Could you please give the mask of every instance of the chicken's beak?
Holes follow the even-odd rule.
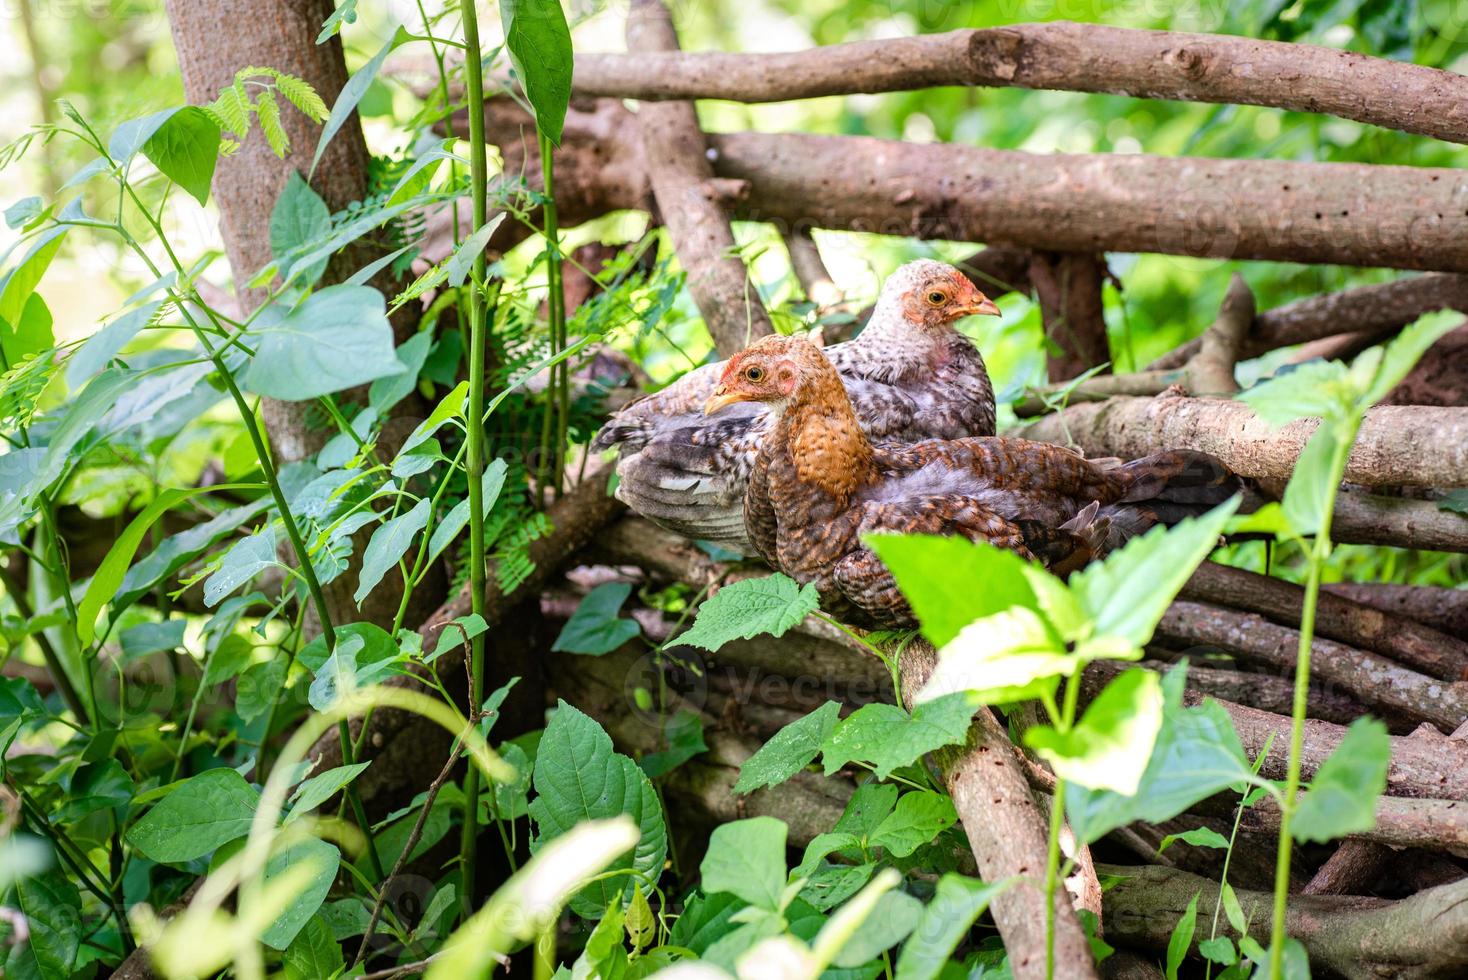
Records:
[[[745,396],[737,390],[733,390],[721,384],[704,403],[703,409],[704,415],[711,415],[732,404],[746,400]]]
[[[958,308],[959,316],[983,315],[1000,316],[1001,311],[995,302],[982,294],[978,294],[975,300]]]

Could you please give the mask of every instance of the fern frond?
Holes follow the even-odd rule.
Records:
[[[0,377],[0,424],[7,428],[28,426],[35,414],[40,396],[59,369],[55,348],[28,357],[20,361]]]
[[[265,89],[258,95],[255,106],[262,130],[272,150],[278,158],[284,158],[289,149],[289,138],[280,121],[280,111],[271,89]]]
[[[306,81],[298,77],[278,71],[275,75],[277,90],[305,115],[316,122],[323,122],[328,117],[329,112],[323,100]]]
[[[250,104],[247,96],[237,84],[220,89],[218,98],[204,107],[223,129],[242,139],[247,136],[250,128]]]

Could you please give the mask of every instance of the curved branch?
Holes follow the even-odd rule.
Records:
[[[844,94],[887,92],[946,85],[1002,86],[1109,93],[1145,98],[1270,106],[1306,112],[1318,112],[1461,143],[1468,142],[1468,79],[1452,72],[1304,44],[1254,40],[1240,37],[1139,30],[1062,21],[838,45],[794,53],[768,54],[703,53],[674,56],[583,54],[576,57],[574,85],[578,93],[649,100],[712,98],[746,102],[770,102]]]

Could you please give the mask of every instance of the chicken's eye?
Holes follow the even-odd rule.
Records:
[[[947,295],[943,291],[934,289],[926,295],[926,299],[929,304],[933,306],[942,306],[947,300]]]
[[[752,383],[758,383],[763,380],[765,373],[763,369],[759,367],[753,366],[746,369],[745,374],[746,380]]]

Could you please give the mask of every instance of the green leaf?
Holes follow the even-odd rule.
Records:
[[[308,702],[318,711],[327,711],[347,692],[371,687],[392,674],[401,672],[400,665],[406,658],[383,630],[372,624],[350,624],[366,628],[384,638],[385,642],[368,642],[368,634],[347,632],[343,627],[338,629],[339,639],[335,649],[316,671],[316,676],[308,690]]]
[[[443,397],[428,418],[419,424],[404,442],[400,450],[400,454],[409,452],[432,436],[439,428],[453,418],[463,418],[468,391],[468,381],[461,381]]]
[[[462,286],[470,272],[474,262],[483,251],[493,233],[506,217],[502,211],[468,236],[454,251],[446,262],[445,268],[448,284],[454,287]]]
[[[342,949],[331,928],[319,913],[310,918],[285,950],[283,957],[283,970],[286,980],[323,980],[342,972],[346,966]]]
[[[1215,547],[1226,523],[1240,505],[1238,496],[1200,516],[1188,519],[1170,528],[1159,525],[1071,577],[1069,586],[1094,621],[1096,636],[1121,637],[1139,648],[1150,641],[1157,622],[1193,572]]]
[[[781,907],[786,881],[785,851],[787,828],[784,822],[767,815],[720,824],[712,833],[700,869],[702,888],[709,893],[728,892],[759,908],[777,912]]]
[[[245,388],[257,394],[289,401],[307,400],[403,372],[404,367],[394,353],[392,331],[381,292],[366,286],[336,285],[317,291],[288,313],[262,316],[250,332],[258,347],[241,381]]]
[[[346,83],[342,88],[327,120],[317,144],[310,168],[310,175],[314,177],[314,172],[331,140],[352,115],[356,107],[379,72],[387,56],[402,40],[405,34],[400,26],[394,34],[366,64],[350,75]]]
[[[286,950],[321,906],[329,891],[340,864],[340,851],[333,845],[314,838],[308,838],[271,855],[266,864],[265,879],[267,884],[290,869],[304,866],[309,869],[311,877],[307,887],[292,899],[286,908],[261,936],[261,941],[272,949]]]
[[[700,607],[694,625],[669,645],[692,645],[715,653],[725,644],[736,639],[747,639],[764,633],[779,637],[819,607],[819,596],[813,583],[801,586],[787,576],[778,573],[767,577],[742,580],[723,587]]]
[[[28,679],[0,677],[0,725],[8,724],[12,720],[19,719],[25,722],[45,717],[47,713],[38,693]]]
[[[359,607],[363,601],[380,582],[388,570],[396,566],[426,526],[431,513],[431,501],[425,497],[407,512],[385,522],[377,528],[364,551],[358,586],[354,594],[354,600]]]
[[[1012,884],[1013,878],[991,884],[949,872],[940,878],[933,897],[899,955],[896,966],[896,980],[936,980],[943,971],[948,960],[967,935],[973,924],[995,898]]]
[[[324,201],[297,171],[292,168],[272,211],[269,226],[269,236],[272,258],[281,263],[292,251],[327,237],[332,229],[331,211]],[[303,273],[302,285],[315,285],[325,270],[328,259],[324,258]]]
[[[230,633],[224,636],[212,653],[208,654],[206,666],[201,684],[208,688],[232,679],[244,671],[253,660],[254,646],[246,637],[236,633]]]
[[[431,663],[449,651],[462,645],[488,630],[488,625],[481,615],[471,613],[446,623],[440,632],[438,641],[431,655],[426,658],[425,662]]]
[[[291,797],[292,806],[285,822],[288,823],[302,815],[308,814],[341,790],[370,765],[370,761],[332,768],[308,779],[298,786]]]
[[[1310,784],[1309,792],[1300,799],[1291,830],[1296,841],[1321,843],[1353,833],[1369,831],[1376,826],[1375,806],[1377,798],[1385,793],[1390,755],[1390,737],[1384,724],[1374,718],[1362,717],[1351,723],[1341,741],[1322,764]]]
[[[1035,611],[1022,606],[1015,606],[969,623],[939,651],[938,665],[916,697],[919,703],[964,692],[974,704],[1000,704],[1029,700],[1053,689],[1060,676],[1067,676],[1084,666],[1084,660],[1068,652]]]
[[[1203,940],[1198,943],[1198,951],[1203,958],[1211,962],[1225,966],[1233,965],[1239,958],[1231,939],[1226,936],[1219,936],[1214,938]]]
[[[358,15],[356,8],[359,0],[344,0],[324,22],[316,40],[317,45],[322,44],[339,33],[345,24],[355,23]]]
[[[210,770],[184,780],[129,830],[126,836],[127,842],[145,856],[159,863],[184,863],[204,856],[224,844],[248,833],[259,799],[258,793],[233,769],[222,768]]]
[[[469,522],[469,502],[467,497],[446,514],[430,536],[428,558],[429,563],[435,561]],[[487,519],[502,490],[507,471],[507,465],[503,459],[495,459],[485,470],[482,482],[484,515]]]
[[[924,907],[919,900],[904,892],[894,890],[881,895],[872,911],[859,928],[842,946],[831,961],[838,968],[853,969],[865,965],[913,933],[924,912]]]
[[[42,197],[32,195],[21,199],[4,210],[4,217],[7,228],[14,230],[22,228],[41,216],[44,210]]]
[[[838,725],[823,745],[823,761],[826,775],[831,775],[849,762],[857,761],[871,763],[878,779],[885,779],[894,769],[911,764],[924,754],[944,746],[963,742],[967,737],[970,720],[977,706],[962,693],[919,703],[911,714],[894,705],[875,703],[863,706]]]
[[[1352,389],[1345,365],[1338,361],[1309,361],[1239,393],[1238,399],[1244,402],[1262,419],[1275,429],[1299,418],[1310,417],[1337,419],[1348,417],[1352,412],[1356,393]]]
[[[1027,563],[1013,552],[958,537],[870,534],[864,540],[888,567],[921,624],[923,634],[938,648],[948,644],[970,623],[1017,606],[1032,610],[1038,609],[1038,600],[1024,570]]]
[[[204,109],[196,106],[185,106],[172,113],[152,134],[143,145],[142,151],[162,173],[203,205],[207,202],[212,177],[218,156],[221,133],[219,125]]]
[[[664,736],[669,748],[665,750],[649,753],[638,760],[639,766],[650,779],[656,779],[708,749],[703,734],[703,720],[699,712],[683,710],[666,720],[663,728]]]
[[[633,897],[628,907],[624,924],[628,939],[635,951],[640,951],[652,944],[657,934],[657,923],[640,883],[634,883]]]
[[[661,870],[667,847],[667,835],[660,804],[652,784],[631,759],[613,751],[611,739],[594,720],[561,700],[544,732],[536,754],[533,783],[538,795],[530,804],[530,814],[537,827],[531,850],[536,851],[580,822],[626,814],[640,827],[640,839],[635,849],[612,863],[608,869],[631,868],[655,878]],[[623,899],[630,894],[631,884],[624,875],[587,884],[571,901],[571,908],[585,918],[599,918],[614,899]]]
[[[176,114],[184,110],[185,106],[175,106],[138,118],[120,123],[115,129],[109,141],[107,154],[116,166],[126,167],[137,153],[141,151],[154,134]]]
[[[1181,706],[1186,670],[1179,666],[1163,678],[1164,705],[1162,726],[1135,795],[1129,796],[1105,790],[1093,790],[1078,784],[1067,789],[1067,812],[1074,832],[1085,843],[1093,842],[1116,827],[1140,820],[1158,824],[1179,814],[1198,801],[1250,779],[1252,774],[1229,715],[1213,700],[1191,709]]]
[[[907,857],[919,847],[932,841],[937,835],[958,821],[953,802],[944,794],[922,790],[907,793],[900,797],[894,810],[874,830],[870,839],[871,844],[883,847],[894,857]]]
[[[617,649],[640,634],[642,628],[634,619],[618,617],[619,610],[631,593],[631,584],[614,582],[598,586],[584,597],[555,640],[551,650],[599,657]]]
[[[395,355],[403,366],[403,370],[397,374],[378,379],[371,384],[368,397],[369,405],[381,416],[416,389],[419,376],[434,339],[431,331],[423,331],[408,339],[396,349]]]
[[[1229,848],[1228,838],[1209,828],[1201,827],[1180,833],[1166,835],[1158,844],[1158,852],[1161,853],[1174,843],[1178,841],[1182,841],[1191,845],[1225,850]]]
[[[0,348],[11,366],[17,365],[24,359],[52,348],[55,344],[53,315],[41,295],[33,292],[26,300],[19,321],[13,325],[0,320]]]
[[[1448,492],[1438,503],[1438,509],[1468,516],[1468,488],[1462,488]]]
[[[117,759],[110,759],[89,763],[81,767],[73,777],[63,803],[54,815],[55,819],[69,822],[78,820],[91,813],[128,804],[136,794],[136,785]]]
[[[66,980],[70,977],[83,937],[80,896],[71,881],[57,869],[22,879],[14,885],[12,900],[25,919],[29,932],[29,940],[15,945],[5,963],[4,974],[9,977],[38,977],[42,980]]]
[[[163,305],[163,301],[155,301],[129,311],[117,317],[90,337],[68,358],[66,376],[68,386],[74,389],[79,388],[87,380],[107,367],[108,363],[144,328],[149,324]]]
[[[30,247],[16,265],[0,279],[0,320],[13,325],[20,323],[28,303],[36,288],[61,246],[69,228],[57,225],[47,229],[31,240]]]
[[[244,489],[247,485],[225,484],[208,487],[164,490],[119,535],[94,574],[82,599],[77,608],[77,632],[82,644],[89,644],[94,639],[96,619],[103,605],[117,594],[123,583],[130,564],[143,538],[159,518],[183,501],[202,493],[224,490]]]
[[[1243,911],[1242,907],[1232,886],[1226,880],[1221,886],[1221,899],[1226,916],[1232,928],[1241,934],[1246,934],[1250,925]]]
[[[1195,893],[1184,913],[1176,924],[1169,938],[1166,954],[1166,980],[1177,980],[1177,973],[1191,946],[1196,925],[1198,897]]]
[[[812,762],[839,720],[840,703],[828,700],[819,708],[782,728],[741,765],[739,778],[734,787],[734,793],[747,794],[767,786],[774,786],[786,781]]]
[[[570,98],[573,67],[572,41],[560,0],[502,0],[500,10],[506,46],[513,66],[533,110],[538,130],[559,147],[565,115]]]
[[[273,526],[267,526],[263,529],[238,541],[228,550],[217,568],[204,582],[204,600],[206,607],[213,607],[233,591],[243,585],[268,568],[278,564],[275,536]]]
[[[247,725],[265,714],[281,696],[285,686],[287,670],[284,660],[276,660],[252,664],[240,675],[236,688],[235,711]]]
[[[1077,724],[1065,734],[1045,725],[1027,729],[1024,741],[1051,765],[1057,775],[1073,784],[1130,795],[1135,794],[1151,756],[1163,719],[1163,698],[1159,676],[1147,669],[1129,669],[1118,676],[1092,701]]]
[[[1340,479],[1332,465],[1341,440],[1334,424],[1322,423],[1310,439],[1297,460],[1293,472],[1284,492],[1281,510],[1292,532],[1299,536],[1309,536],[1318,533]]]
[[[863,839],[849,832],[828,832],[819,834],[809,842],[803,854],[800,864],[790,872],[790,880],[811,877],[824,859],[834,852],[859,848]]]
[[[1359,399],[1358,406],[1363,411],[1384,399],[1406,376],[1434,343],[1463,323],[1462,316],[1455,311],[1445,310],[1427,314],[1405,328],[1385,346],[1379,365],[1369,385]]]

